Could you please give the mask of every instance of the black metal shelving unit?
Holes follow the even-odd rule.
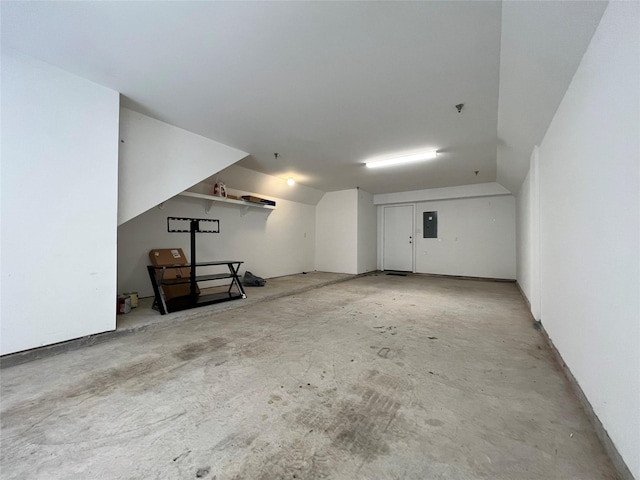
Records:
[[[169,313],[217,303],[246,298],[245,292],[241,284],[238,274],[242,261],[229,260],[204,262],[196,262],[196,233],[219,233],[219,220],[176,217],[167,217],[167,231],[171,233],[190,233],[191,247],[191,263],[184,265],[155,266],[151,265],[147,266],[155,297],[153,307],[158,309],[162,315]],[[226,291],[202,295],[198,292],[198,283],[225,279],[232,279]],[[167,299],[163,290],[163,286],[189,284],[191,293],[184,296]],[[164,278],[167,271],[173,269],[183,269],[188,268],[190,272],[189,278]],[[208,273],[201,275],[197,275],[197,269],[205,267],[213,267],[227,265],[228,272],[220,273]],[[189,229],[172,227],[172,224],[188,222]],[[211,229],[201,228],[201,222],[216,224]]]
[[[167,266],[147,266],[154,291],[155,298],[154,305],[163,315],[169,313],[222,302],[247,298],[238,276],[238,271],[243,261],[226,261],[226,260],[183,265]],[[224,273],[193,275],[188,278],[179,278],[163,279],[166,270],[189,268],[194,274],[199,267],[223,266],[227,266],[229,271]],[[195,286],[200,282],[204,282],[224,279],[231,279],[227,291],[208,294],[197,294]],[[162,289],[162,285],[177,285],[180,284],[189,284],[193,292],[186,296],[173,298],[167,301]]]

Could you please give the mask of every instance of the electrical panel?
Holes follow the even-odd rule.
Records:
[[[423,238],[438,238],[437,211],[432,211],[430,212],[423,212]]]

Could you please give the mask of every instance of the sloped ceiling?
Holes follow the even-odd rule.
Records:
[[[121,92],[124,106],[252,154],[240,166],[282,178],[293,176],[299,183],[324,192],[358,187],[375,194],[498,181],[515,192],[526,174],[530,150],[543,136],[606,6],[604,2],[484,2],[2,2],[2,47],[17,50]],[[384,170],[366,170],[365,159],[411,153],[425,149],[438,149],[440,157],[427,163]],[[454,106],[464,102],[461,114]]]
[[[513,192],[517,191],[527,173],[533,147],[541,141],[580,62],[607,5],[605,2],[572,2],[551,1],[547,2],[504,2],[502,10],[502,30],[498,119],[497,181]]]

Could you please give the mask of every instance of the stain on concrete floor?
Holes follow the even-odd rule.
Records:
[[[409,275],[405,277],[373,275],[299,294],[154,329],[99,345],[2,370],[2,387],[0,460],[3,479],[63,479],[72,478],[137,479],[159,478],[256,479],[615,479],[614,471],[579,404],[556,366],[539,332],[533,329],[524,303],[514,284]]]

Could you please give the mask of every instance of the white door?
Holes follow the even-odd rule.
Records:
[[[414,210],[413,205],[403,205],[401,206],[394,206],[384,207],[383,270],[413,271],[413,230]]]

